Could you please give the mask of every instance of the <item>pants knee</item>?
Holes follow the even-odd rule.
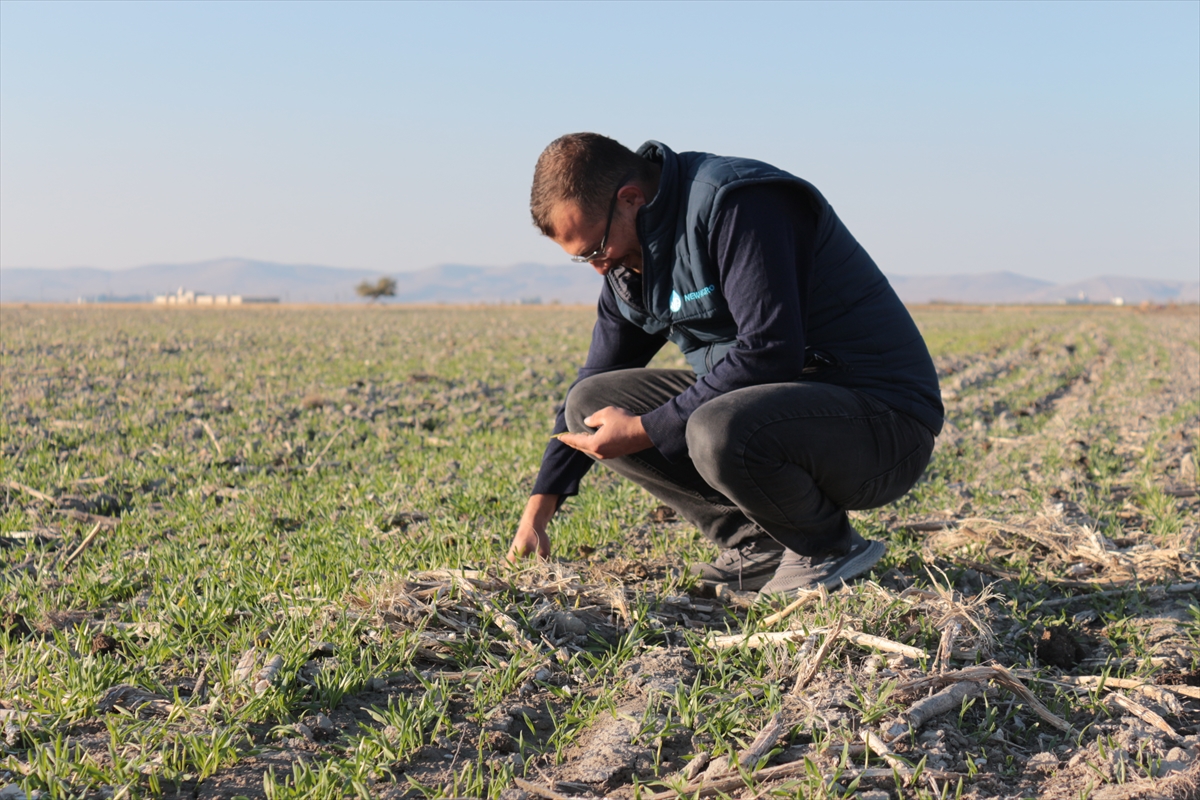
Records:
[[[566,399],[565,414],[568,430],[573,433],[591,433],[596,430],[584,424],[583,420],[595,412],[612,404],[611,400],[606,398],[612,396],[606,390],[609,382],[607,374],[599,374],[584,379],[571,388]]]
[[[717,486],[723,483],[722,470],[732,465],[731,452],[734,446],[733,435],[736,425],[731,415],[719,398],[700,407],[689,417],[686,429],[686,438],[689,456],[702,476],[712,485]]]

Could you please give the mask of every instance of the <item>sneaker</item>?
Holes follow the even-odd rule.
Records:
[[[768,583],[780,565],[785,551],[783,546],[768,536],[763,535],[742,542],[721,552],[715,562],[693,564],[692,569],[699,574],[701,580],[713,583],[728,584],[731,588],[741,591],[754,591]]]
[[[884,543],[868,540],[854,531],[849,549],[842,554],[832,553],[811,557],[802,556],[790,550],[785,550],[778,568],[773,578],[759,589],[760,595],[779,594],[792,594],[802,590],[813,590],[822,585],[831,590],[840,587],[843,581],[847,581],[868,571],[882,556],[886,549]]]

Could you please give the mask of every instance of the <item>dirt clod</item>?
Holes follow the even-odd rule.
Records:
[[[379,528],[385,532],[395,530],[405,532],[411,525],[428,520],[428,515],[418,511],[407,511],[390,515],[381,521]]]
[[[1087,652],[1073,631],[1068,626],[1052,626],[1046,628],[1037,644],[1036,650],[1039,661],[1067,670],[1074,668],[1087,656]]]
[[[32,634],[32,629],[22,615],[16,612],[7,611],[0,615],[0,629],[8,632],[10,636],[17,638],[23,638]]]
[[[103,633],[99,633],[94,636],[91,642],[91,652],[93,655],[113,653],[119,649],[119,644],[117,640],[111,636]]]
[[[1156,677],[1155,682],[1160,685],[1177,685],[1200,686],[1200,671],[1166,671],[1159,673]]]
[[[665,505],[660,505],[651,511],[648,517],[649,521],[661,524],[679,521],[675,509]]]

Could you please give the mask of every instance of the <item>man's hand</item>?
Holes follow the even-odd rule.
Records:
[[[636,416],[623,409],[609,406],[596,412],[583,421],[587,426],[599,429],[595,434],[579,434],[569,433],[560,435],[558,440],[599,460],[618,457],[648,449],[654,445],[644,429],[640,416]]]
[[[539,531],[530,526],[520,525],[517,530],[506,557],[509,562],[515,564],[521,559],[536,553],[540,559],[548,559],[551,551],[549,536],[543,531]]]
[[[509,562],[515,564],[521,559],[535,553],[542,559],[548,559],[551,552],[550,541],[546,531],[548,523],[556,511],[559,503],[559,496],[544,494],[531,496],[522,515],[517,530],[506,557]]]

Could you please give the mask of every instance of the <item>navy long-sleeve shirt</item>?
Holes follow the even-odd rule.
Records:
[[[706,402],[725,393],[750,386],[798,380],[805,364],[805,323],[817,225],[816,214],[799,194],[781,185],[759,184],[732,190],[724,200],[709,237],[709,257],[717,268],[721,290],[737,327],[736,344],[712,370],[684,392],[662,406],[642,416],[643,425],[655,447],[670,461],[686,456],[686,423],[691,414]],[[601,372],[645,367],[667,340],[662,336],[648,333],[619,315],[612,283],[622,286],[624,300],[641,298],[640,276],[627,271],[613,271],[603,286],[587,358],[574,383]],[[575,495],[581,479],[594,462],[590,457],[553,439],[546,449],[533,494]],[[565,414],[559,411],[553,433],[566,431]]]

